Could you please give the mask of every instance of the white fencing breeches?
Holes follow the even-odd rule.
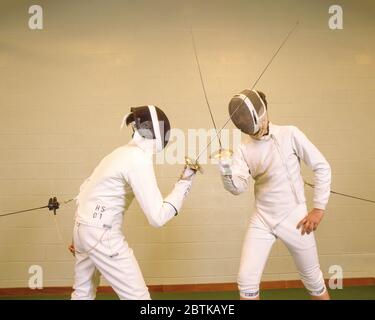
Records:
[[[256,212],[252,218],[244,241],[238,278],[238,284],[241,297],[246,298],[256,298],[259,294],[259,286],[263,270],[274,242],[279,238],[287,247],[293,258],[304,285],[311,295],[319,296],[324,293],[326,289],[322,272],[320,268],[315,238],[313,233],[301,235],[301,229],[297,229],[297,224],[307,215],[307,209],[305,204],[300,205],[292,212],[280,223],[276,227],[272,228],[265,223]]]
[[[71,297],[74,300],[87,300],[95,299],[96,295],[96,290],[100,280],[100,274],[105,278],[114,290],[120,299],[133,300],[149,300],[150,296],[142,275],[141,271],[132,251],[125,240],[120,228],[110,229],[106,229],[89,226],[76,223],[74,229],[74,243],[76,250],[74,291]]]

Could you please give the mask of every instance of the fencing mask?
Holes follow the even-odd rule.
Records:
[[[259,138],[266,134],[268,130],[268,122],[267,105],[266,96],[262,92],[254,90],[249,90],[247,89],[236,95],[229,101],[229,114],[234,125],[244,133],[252,136],[256,138]]]
[[[123,124],[127,125],[132,124],[134,129],[138,132],[139,135],[146,139],[151,139],[156,140],[156,152],[160,152],[167,144],[169,140],[170,132],[170,123],[167,117],[163,111],[159,108],[152,105],[147,105],[149,106],[132,107],[130,113],[124,117]]]

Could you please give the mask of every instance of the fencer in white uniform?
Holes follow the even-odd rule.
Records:
[[[170,126],[167,116],[156,106],[144,106],[131,109],[131,113],[124,118],[124,122],[128,125],[132,125],[134,132],[132,140],[128,144],[118,148],[104,158],[81,187],[77,200],[77,205],[73,240],[76,260],[75,267],[74,291],[71,299],[94,299],[101,274],[110,284],[120,299],[151,299],[137,261],[122,232],[123,215],[135,197],[150,223],[154,227],[162,226],[178,214],[184,200],[190,189],[195,171],[186,167],[171,193],[163,199],[156,180],[153,165],[153,154],[163,149],[168,142]]]
[[[297,127],[291,126],[280,126],[270,123],[268,119],[266,98],[262,92],[253,90],[245,90],[231,100],[229,110],[233,123],[243,132],[248,135],[248,141],[242,143],[234,153],[233,157],[219,159],[219,167],[225,189],[235,195],[245,192],[248,187],[251,177],[254,181],[255,208],[244,240],[238,277],[238,285],[241,299],[259,299],[259,286],[263,270],[274,242],[279,239],[286,245],[292,256],[304,284],[313,299],[329,299],[319,262],[314,233],[322,217],[330,196],[331,172],[330,166],[325,158],[321,153]],[[308,213],[304,191],[304,181],[302,177],[300,163],[302,159],[313,172],[315,185],[313,203],[314,208]]]

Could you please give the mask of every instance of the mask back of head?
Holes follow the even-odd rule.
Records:
[[[140,136],[146,139],[150,139],[155,140],[156,146],[156,152],[160,152],[167,144],[169,140],[170,132],[170,123],[167,117],[163,111],[159,108],[152,105],[147,105],[149,106],[132,107],[130,113],[126,115],[123,122],[127,125],[132,124],[135,131],[137,131]]]
[[[264,135],[267,131],[268,125],[268,118],[266,100],[265,96],[262,92],[254,90],[245,90],[238,94],[237,94],[230,100],[228,109],[231,119],[235,126],[239,129],[244,133],[256,137],[260,137]]]

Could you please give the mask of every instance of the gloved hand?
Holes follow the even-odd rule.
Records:
[[[180,180],[191,181],[192,181],[195,176],[197,172],[197,170],[195,170],[190,167],[186,165],[185,164],[184,169],[180,177]]]
[[[232,158],[230,157],[226,158],[219,158],[219,160],[218,164],[221,175],[226,176],[231,176],[232,174],[231,166],[232,164]]]
[[[230,176],[232,175],[231,166],[233,161],[232,154],[233,156],[233,151],[229,149],[224,149],[220,148],[220,150],[219,150],[212,155],[211,158],[218,160],[218,165],[220,172],[222,176]]]

